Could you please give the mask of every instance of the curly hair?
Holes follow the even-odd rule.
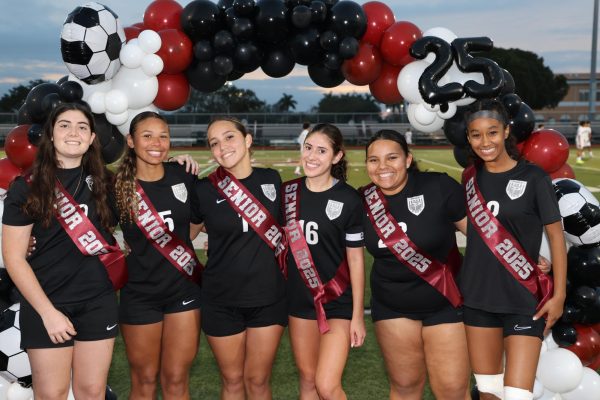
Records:
[[[73,103],[62,103],[53,110],[45,124],[34,163],[31,168],[30,172],[32,183],[30,193],[23,207],[23,211],[32,218],[40,221],[43,227],[49,227],[55,210],[54,206],[56,201],[54,191],[57,179],[57,170],[60,168],[53,141],[54,126],[61,115],[68,111],[80,111],[88,121],[91,132],[95,132],[95,123],[93,115],[87,103],[81,102]],[[112,213],[108,200],[109,175],[101,155],[99,140],[96,136],[88,149],[82,157],[81,164],[83,170],[92,177],[94,183],[91,190],[94,204],[102,226],[106,230],[112,230]]]
[[[335,179],[346,181],[347,179],[347,160],[343,140],[343,136],[339,128],[332,124],[324,123],[319,123],[312,128],[307,135],[306,140],[313,134],[318,133],[325,135],[329,140],[332,146],[334,156],[341,152],[342,152],[342,156],[340,160],[331,166],[331,174]]]

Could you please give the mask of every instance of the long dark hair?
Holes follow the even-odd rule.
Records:
[[[319,123],[310,130],[305,140],[315,133],[319,133],[325,135],[329,140],[332,146],[334,156],[341,152],[342,152],[342,156],[340,160],[331,166],[331,174],[335,179],[346,181],[347,179],[347,163],[343,140],[343,136],[340,130],[334,125],[326,123]]]
[[[93,115],[87,103],[80,102],[62,103],[53,110],[45,124],[34,163],[31,169],[32,184],[30,193],[23,207],[24,212],[31,217],[40,221],[43,227],[48,227],[54,214],[55,197],[54,190],[56,183],[59,164],[53,142],[54,125],[60,116],[67,111],[80,111],[88,121],[91,132],[95,132],[95,123]],[[91,191],[94,204],[102,226],[106,230],[111,230],[112,213],[109,206],[108,197],[108,176],[100,150],[99,140],[97,135],[82,158],[81,165],[84,171],[92,177],[93,183]]]
[[[138,201],[136,191],[135,176],[137,172],[136,162],[137,158],[134,148],[128,147],[122,159],[117,171],[115,178],[115,191],[117,207],[119,211],[119,221],[125,223],[131,223],[137,220],[138,212]],[[151,111],[146,111],[136,115],[132,120],[130,126],[129,133],[132,137],[135,135],[137,127],[142,121],[153,118],[161,120],[168,126],[166,118],[155,112]]]
[[[470,116],[479,111],[493,111],[499,113],[503,120],[500,121],[504,130],[509,126],[509,121],[510,119],[507,111],[503,104],[499,101],[494,99],[481,99],[472,104],[471,106],[465,114],[465,121],[467,121],[467,130],[466,134],[468,138],[468,128]],[[522,157],[520,152],[517,147],[517,140],[511,133],[509,127],[509,134],[505,141],[505,147],[508,154],[513,160],[520,160]],[[469,146],[469,159],[470,163],[482,163],[483,161],[473,150],[471,146]]]
[[[393,141],[399,144],[403,151],[406,157],[407,156],[412,153],[409,150],[408,145],[404,136],[400,133],[394,130],[388,129],[383,129],[378,131],[370,138],[365,147],[365,155],[368,156],[368,149],[375,141],[382,140],[388,140]],[[417,171],[419,170],[416,159],[413,157],[412,161],[410,165],[407,169],[409,171]]]
[[[217,117],[213,117],[207,126],[207,133],[211,126],[216,123],[224,121],[232,123],[238,131],[240,131],[244,137],[251,134],[249,130],[246,127],[241,121],[234,117],[228,116],[215,116]]]

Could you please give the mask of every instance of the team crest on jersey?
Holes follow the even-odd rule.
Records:
[[[343,208],[344,203],[333,200],[328,200],[327,206],[325,211],[327,216],[330,220],[334,220],[340,216]]]
[[[273,202],[276,198],[277,194],[274,184],[262,184],[261,186],[263,193],[267,198]]]
[[[89,176],[86,176],[85,181],[87,184],[90,191],[92,191],[93,185],[93,177],[91,175],[87,175]]]
[[[188,194],[187,189],[184,183],[178,183],[180,184],[172,185],[171,187],[175,198],[183,203],[185,203],[187,199]]]
[[[524,194],[526,187],[527,183],[526,181],[516,180],[509,180],[509,181],[506,187],[506,192],[510,199],[514,200],[520,197]]]
[[[422,212],[425,206],[424,196],[422,195],[418,195],[420,196],[416,196],[407,198],[407,202],[408,210],[412,213],[417,216]]]

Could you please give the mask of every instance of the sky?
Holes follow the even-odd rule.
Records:
[[[493,40],[496,47],[517,48],[534,52],[544,58],[545,63],[556,73],[590,72],[593,13],[593,0],[512,0],[494,1],[472,0],[381,0],[393,10],[396,21],[410,21],[423,31],[435,27],[444,27],[452,31],[459,37],[487,36]],[[2,12],[0,16],[0,97],[13,87],[33,79],[55,80],[68,73],[60,54],[60,34],[63,22],[69,12],[87,1],[61,0],[1,0]],[[283,93],[291,94],[297,102],[296,111],[306,111],[317,104],[323,94],[349,92],[368,93],[368,86],[359,87],[347,83],[332,89],[319,88],[309,79],[305,67],[297,66],[289,76],[275,80],[265,75],[258,70],[233,83],[238,87],[254,90],[259,98],[270,104],[275,103]],[[150,1],[134,0],[98,0],[118,14],[123,26],[142,21],[144,12]],[[177,0],[183,7],[191,1]],[[356,0],[360,5],[366,0]]]

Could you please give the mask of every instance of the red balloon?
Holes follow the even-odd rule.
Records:
[[[30,143],[28,137],[28,132],[31,125],[19,125],[11,130],[11,131],[7,136],[5,142],[5,150],[7,158],[17,167],[23,169],[27,169],[33,164],[37,151],[37,147]]]
[[[130,26],[138,28],[142,31],[146,29],[147,29],[144,24],[143,22],[137,22],[139,23],[135,23]]]
[[[575,174],[573,170],[569,164],[565,163],[557,170],[549,174],[552,180],[553,179],[564,178],[568,178],[575,179]]]
[[[14,179],[16,177],[22,173],[22,170],[16,166],[7,158],[2,158],[0,161],[0,188],[7,190],[10,184]]]
[[[156,0],[149,4],[145,11],[143,19],[146,29],[150,29],[158,32],[159,31],[167,29],[181,29],[180,19],[183,8],[179,3],[173,0]]]
[[[569,144],[565,137],[558,131],[551,129],[545,129],[533,132],[525,142],[522,153],[524,158],[536,164],[549,174],[556,171],[567,161],[569,154]]]
[[[592,369],[596,371],[599,369],[600,369],[600,355],[598,356],[597,356],[595,360],[590,364],[587,367]]]
[[[600,353],[600,334],[589,326],[579,324],[575,324],[574,326],[577,332],[577,340],[574,344],[565,348],[576,354],[584,366],[587,366],[594,362]]]
[[[134,26],[129,26],[124,28],[124,30],[126,38],[126,42],[128,42],[132,39],[137,38],[142,31],[142,29],[138,27]]]
[[[187,35],[181,31],[174,29],[167,29],[158,32],[162,42],[161,47],[156,54],[163,60],[164,66],[162,72],[168,74],[177,74],[183,72],[191,64],[193,57],[193,44]]]
[[[341,70],[347,81],[355,85],[361,86],[369,84],[377,79],[381,70],[382,61],[380,53],[376,47],[369,43],[360,43],[357,54],[351,59],[344,61]]]
[[[371,1],[361,5],[367,17],[367,29],[360,41],[366,42],[378,47],[380,43],[384,31],[390,27],[395,21],[395,20],[392,10],[384,3],[377,1]]]
[[[379,101],[387,105],[394,104],[402,103],[402,97],[398,89],[397,82],[398,77],[401,67],[397,67],[384,62],[382,65],[381,71],[378,78],[369,85],[371,94]]]
[[[188,100],[190,92],[190,87],[187,79],[183,73],[175,74],[166,74],[162,73],[157,76],[158,80],[158,92],[153,104],[160,109],[167,111],[175,110],[185,105]]]
[[[387,62],[395,66],[403,66],[415,60],[409,53],[410,48],[415,41],[422,37],[422,33],[418,27],[410,22],[406,21],[399,21],[391,25],[388,29],[384,31],[382,38],[379,45],[382,57]]]

